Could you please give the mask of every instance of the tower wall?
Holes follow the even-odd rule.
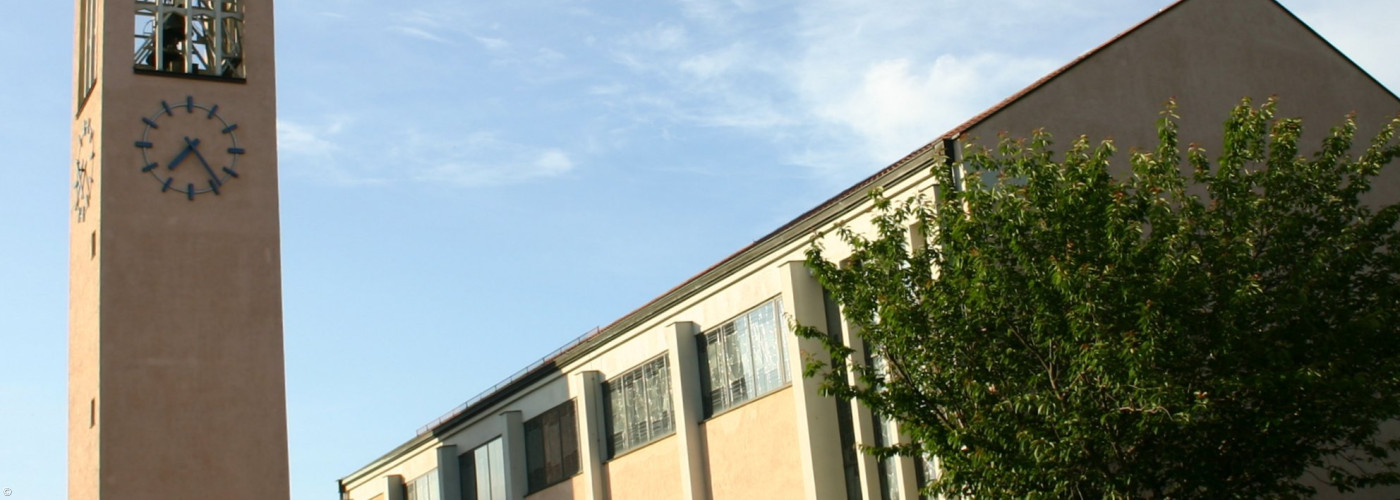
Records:
[[[287,441],[282,333],[272,1],[244,1],[242,42],[247,78],[238,80],[134,71],[135,1],[98,0],[96,85],[85,101],[75,92],[74,155],[92,155],[90,201],[81,221],[75,209],[71,215],[69,498],[78,499],[206,498],[211,499],[288,498]],[[175,189],[162,192],[161,182],[141,169],[154,159],[159,173],[199,182],[205,159],[211,171],[228,176],[218,191],[190,196]],[[199,155],[183,153],[180,138],[200,139]],[[236,177],[221,173],[234,157]],[[80,138],[85,128],[92,130],[92,147]],[[221,123],[206,117],[216,104]],[[144,149],[136,143],[153,140],[161,143]],[[234,137],[240,154],[227,152]],[[77,40],[81,45],[83,22],[79,18]],[[160,125],[152,132],[143,117]],[[227,134],[225,122],[238,126]]]

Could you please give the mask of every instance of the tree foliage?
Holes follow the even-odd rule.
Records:
[[[1395,455],[1400,443],[1380,437],[1379,426],[1400,416],[1400,207],[1372,208],[1361,202],[1379,171],[1400,153],[1395,119],[1366,147],[1353,148],[1354,121],[1336,127],[1309,159],[1299,153],[1300,120],[1275,118],[1273,101],[1256,108],[1246,100],[1230,114],[1217,162],[1196,146],[1180,152],[1172,106],[1162,114],[1156,151],[1131,154],[1131,176],[1111,176],[1112,143],[1093,146],[1081,137],[1058,162],[1044,133],[979,151],[964,158],[960,189],[943,189],[936,200],[914,199],[897,202],[872,194],[877,209],[870,235],[840,228],[837,235],[853,252],[843,264],[830,263],[817,239],[808,252],[808,265],[842,309],[849,325],[888,367],[878,370],[857,359],[852,349],[810,327],[798,326],[799,334],[824,341],[831,356],[809,363],[809,375],[824,374],[823,389],[832,396],[856,399],[876,412],[899,420],[911,443],[873,450],[877,455],[926,453],[940,457],[942,475],[928,485],[928,492],[984,498],[1283,498],[1311,496],[1310,481],[1342,490],[1398,482]],[[910,245],[912,226],[922,227],[927,240]],[[953,186],[952,174],[938,171],[940,186]]]

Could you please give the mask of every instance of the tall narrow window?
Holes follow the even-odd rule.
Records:
[[[891,500],[899,497],[899,481],[898,472],[900,455],[893,455],[879,460],[877,464],[877,470],[879,477],[881,500]],[[872,412],[872,416],[878,420],[873,428],[875,445],[879,447],[894,446],[899,424],[893,418]],[[865,362],[874,369],[881,380],[889,375],[889,366],[887,360],[878,352],[878,346],[871,344],[866,344]],[[886,390],[881,386],[880,391]]]
[[[662,355],[608,381],[605,385],[609,406],[607,422],[612,454],[616,455],[675,432],[672,414],[669,362],[666,356]]]
[[[579,458],[574,401],[570,400],[551,409],[524,423],[527,466],[528,492],[533,493],[565,480],[577,474],[579,470]]]
[[[135,0],[134,63],[136,70],[240,79],[245,77],[242,40],[243,20],[242,0]]]
[[[698,347],[705,375],[706,412],[711,415],[781,387],[790,381],[786,365],[786,340],[781,321],[781,303],[774,299],[698,337]]]
[[[78,19],[79,25],[79,38],[77,42],[78,60],[77,79],[77,97],[80,109],[90,95],[96,83],[97,77],[96,55],[97,43],[96,21],[97,11],[96,0],[82,0],[79,5]]]
[[[464,454],[458,460],[464,500],[505,500],[505,471],[502,438],[496,438],[490,442]]]

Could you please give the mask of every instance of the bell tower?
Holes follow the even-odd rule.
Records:
[[[289,492],[280,270],[273,0],[76,0],[70,223],[69,412],[69,498],[77,500],[222,499],[287,500]]]

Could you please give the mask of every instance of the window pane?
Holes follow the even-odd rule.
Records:
[[[626,398],[625,390],[619,380],[607,385],[610,401],[610,412],[608,420],[611,430],[611,443],[613,455],[628,448],[627,433],[628,424],[627,415],[625,404]]]
[[[570,403],[565,406],[560,418],[562,459],[563,463],[563,477],[570,477],[579,471],[579,460],[577,433],[576,412],[574,404]]]
[[[644,363],[613,379],[606,387],[617,389],[617,398],[612,401],[609,407],[613,413],[614,424],[627,428],[625,438],[614,443],[613,455],[646,444],[674,430],[671,413],[669,361],[664,355]],[[703,347],[704,337],[697,337],[698,343]]]
[[[627,447],[631,448],[647,441],[647,423],[645,409],[645,402],[642,398],[644,391],[644,383],[638,372],[634,371],[624,375],[624,383],[627,393],[626,409],[629,426]]]
[[[786,372],[783,366],[778,326],[775,314],[774,303],[770,302],[758,308],[748,315],[750,332],[754,348],[755,366],[756,375],[754,384],[757,392],[766,392],[776,389],[784,383],[782,374]]]
[[[478,480],[476,473],[476,455],[475,451],[471,451],[459,456],[459,472],[461,483],[461,490],[464,496],[463,500],[477,500],[481,498],[478,494],[477,484]],[[484,476],[480,479],[485,480]]]
[[[705,343],[707,358],[704,360],[708,370],[710,413],[718,412],[728,407],[729,379],[728,379],[721,332],[715,331],[705,336]]]
[[[573,400],[569,400],[546,411],[525,423],[528,492],[534,493],[566,479],[577,471],[578,467],[576,426]]]
[[[650,432],[652,439],[673,430],[673,420],[671,416],[671,407],[668,362],[664,357],[645,366],[645,374],[648,381],[648,414],[651,428]]]
[[[531,491],[545,482],[545,455],[543,451],[545,440],[545,433],[538,419],[533,419],[524,423],[524,435],[526,451],[527,478]]]
[[[752,363],[746,335],[742,335],[735,329],[735,322],[723,326],[724,341],[723,346],[727,368],[727,376],[729,383],[729,391],[728,404],[733,405],[748,400],[747,383],[751,378],[751,374],[745,372],[751,370]]]
[[[563,475],[562,470],[561,435],[559,417],[559,411],[555,409],[547,412],[541,417],[544,437],[543,445],[544,469],[543,476],[538,484],[539,488],[562,479]]]
[[[483,498],[489,498],[492,500],[505,500],[505,473],[503,451],[503,441],[499,438],[488,444],[490,470],[489,471],[489,496]]]

